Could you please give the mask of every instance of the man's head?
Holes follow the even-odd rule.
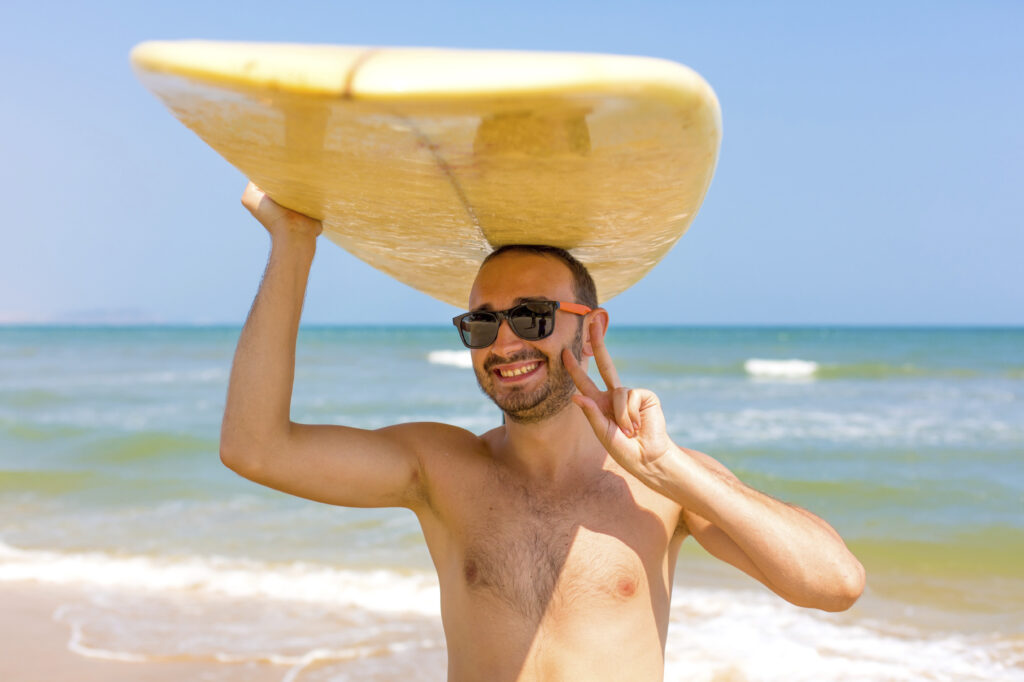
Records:
[[[481,388],[506,414],[510,420],[522,423],[538,422],[557,414],[570,403],[576,388],[561,359],[562,348],[569,348],[578,360],[591,354],[588,321],[598,319],[606,327],[608,314],[597,306],[596,290],[592,279],[584,266],[564,250],[546,246],[514,245],[502,247],[490,254],[481,266],[471,292],[469,310],[504,311],[530,299],[579,303],[595,310],[585,316],[573,314],[563,309],[555,310],[554,331],[546,339],[524,340],[512,330],[507,321],[501,321],[496,338],[490,346],[472,351],[474,368]]]
[[[598,301],[595,283],[586,267],[566,250],[561,248],[547,245],[509,244],[496,249],[483,260],[480,271],[491,261],[506,254],[515,253],[547,256],[561,261],[570,272],[573,282],[575,301],[593,309],[598,307]]]

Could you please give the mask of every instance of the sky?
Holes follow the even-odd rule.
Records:
[[[127,60],[131,46],[148,39],[204,39],[541,50],[647,55],[679,61],[697,70],[713,86],[722,104],[724,135],[717,171],[701,212],[675,248],[645,279],[607,304],[614,323],[691,325],[1023,325],[1024,306],[1024,2],[644,2],[390,2],[60,2],[5,0],[0,8],[0,60],[5,78],[0,116],[0,322],[242,324],[257,289],[270,245],[266,233],[239,205],[245,178],[183,126],[136,80]],[[445,324],[458,310],[399,284],[323,239],[311,275],[303,322],[319,324]]]

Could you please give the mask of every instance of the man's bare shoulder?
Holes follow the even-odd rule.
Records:
[[[464,456],[476,457],[488,455],[490,449],[489,444],[495,431],[499,431],[502,427],[497,428],[482,435],[478,435],[464,428],[439,422],[409,422],[381,428],[377,431],[400,443],[425,461],[441,457]]]
[[[467,501],[473,496],[469,493],[484,479],[480,476],[490,469],[491,455],[490,437],[493,432],[478,435],[466,429],[448,424],[433,422],[416,422],[395,425],[379,430],[413,454],[418,462],[417,500],[423,508],[446,516],[451,512],[450,505],[457,500]]]

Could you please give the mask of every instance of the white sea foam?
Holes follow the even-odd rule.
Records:
[[[846,614],[827,614],[794,607],[766,593],[704,588],[676,591],[673,600],[670,630],[666,649],[666,680],[757,680],[767,682],[807,682],[823,680],[952,680],[978,682],[993,680],[1024,680],[1024,671],[1002,651],[1006,642],[997,635],[925,634],[909,628],[901,629],[864,619],[856,621]]]
[[[783,360],[750,358],[744,364],[744,369],[751,377],[767,379],[812,379],[820,367],[816,362],[798,359],[789,359]]]
[[[219,661],[269,661],[294,667],[288,673],[293,680],[313,662],[328,662],[344,680],[365,660],[376,661],[401,678],[406,666],[412,672],[426,651],[443,655],[439,635],[439,588],[434,574],[388,570],[353,570],[312,563],[277,564],[210,557],[117,556],[103,553],[77,553],[19,549],[0,542],[0,581],[31,581],[110,589],[109,596],[62,610],[59,618],[72,626],[72,647],[82,655],[128,661],[153,660],[196,655]],[[1024,674],[999,635],[927,634],[908,627],[898,628],[848,614],[826,614],[794,607],[765,592],[680,585],[673,596],[666,665],[666,680],[758,679],[766,681],[955,679],[961,681],[1024,680]],[[308,610],[293,610],[287,604],[307,604]],[[269,612],[259,604],[281,604]],[[188,600],[167,600],[177,593]]]
[[[118,556],[100,552],[75,553],[19,549],[0,542],[0,581],[32,581],[55,584],[80,585],[155,592],[186,591],[233,598],[263,598],[360,607],[371,611],[435,615],[439,614],[439,589],[435,575],[421,572],[385,570],[349,570],[310,562],[272,563],[216,557],[165,557],[136,555]]]
[[[428,353],[428,362],[432,364],[445,365],[468,369],[472,367],[472,362],[471,355],[469,350],[433,350]]]

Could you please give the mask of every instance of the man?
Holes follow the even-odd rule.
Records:
[[[470,313],[456,319],[481,387],[505,413],[505,424],[479,436],[457,427],[434,423],[403,424],[372,431],[338,426],[297,424],[290,421],[296,335],[320,222],[282,208],[250,183],[242,202],[271,234],[272,249],[264,279],[238,343],[222,429],[221,455],[225,465],[261,484],[321,502],[354,507],[405,506],[417,515],[440,580],[442,618],[449,655],[448,680],[661,680],[674,567],[680,544],[691,535],[713,555],[739,568],[793,604],[833,611],[849,608],[863,590],[864,571],[835,531],[819,517],[750,489],[710,456],[675,445],[668,437],[657,397],[648,390],[622,388],[603,341],[609,314],[597,306],[592,282],[582,266],[556,250],[511,249],[493,254],[478,273],[469,301]],[[585,373],[592,356],[608,388],[600,390]]]

